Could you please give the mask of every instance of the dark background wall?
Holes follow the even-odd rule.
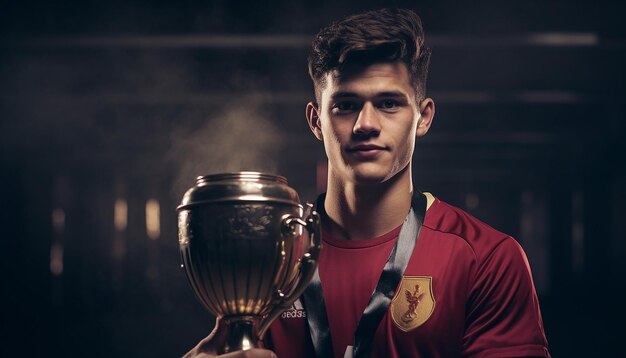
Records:
[[[175,208],[196,175],[233,170],[261,170],[285,175],[304,201],[313,199],[322,185],[315,179],[325,160],[322,147],[309,133],[303,110],[312,93],[305,64],[309,41],[321,26],[346,14],[387,4],[412,8],[421,15],[433,53],[428,92],[438,105],[432,131],[416,145],[414,176],[418,187],[465,209],[499,229],[515,236],[528,253],[538,291],[551,350],[554,357],[618,356],[626,334],[624,300],[626,296],[626,191],[625,164],[626,26],[622,25],[624,9],[612,2],[588,1],[459,2],[445,1],[278,1],[238,2],[224,1],[182,2],[0,2],[0,293],[0,354],[83,357],[178,357],[209,332],[213,322],[194,297],[179,266]],[[147,220],[158,227],[147,230]]]

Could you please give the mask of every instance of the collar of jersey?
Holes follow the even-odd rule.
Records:
[[[341,239],[336,237],[331,234],[326,230],[322,227],[322,239],[325,244],[336,247],[340,248],[349,249],[360,249],[372,247],[382,245],[391,241],[396,240],[400,232],[402,225],[400,225],[392,230],[380,236],[369,239],[361,240],[351,240]]]

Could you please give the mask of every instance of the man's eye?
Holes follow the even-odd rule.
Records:
[[[382,108],[387,109],[392,109],[397,107],[398,106],[398,102],[394,100],[384,100],[380,105]]]
[[[338,112],[346,112],[353,111],[357,109],[357,104],[353,102],[340,102],[336,104],[335,103],[334,110]]]

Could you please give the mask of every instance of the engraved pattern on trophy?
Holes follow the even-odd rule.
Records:
[[[245,204],[247,205],[232,205],[232,212],[224,213],[223,220],[225,220],[229,223],[231,231],[231,236],[250,237],[256,237],[259,235],[267,235],[267,227],[272,221],[272,215],[271,208],[263,205]]]

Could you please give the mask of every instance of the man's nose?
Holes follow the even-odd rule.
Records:
[[[366,102],[361,109],[358,116],[353,129],[353,134],[368,135],[376,134],[380,133],[381,127],[379,115],[372,103]]]

